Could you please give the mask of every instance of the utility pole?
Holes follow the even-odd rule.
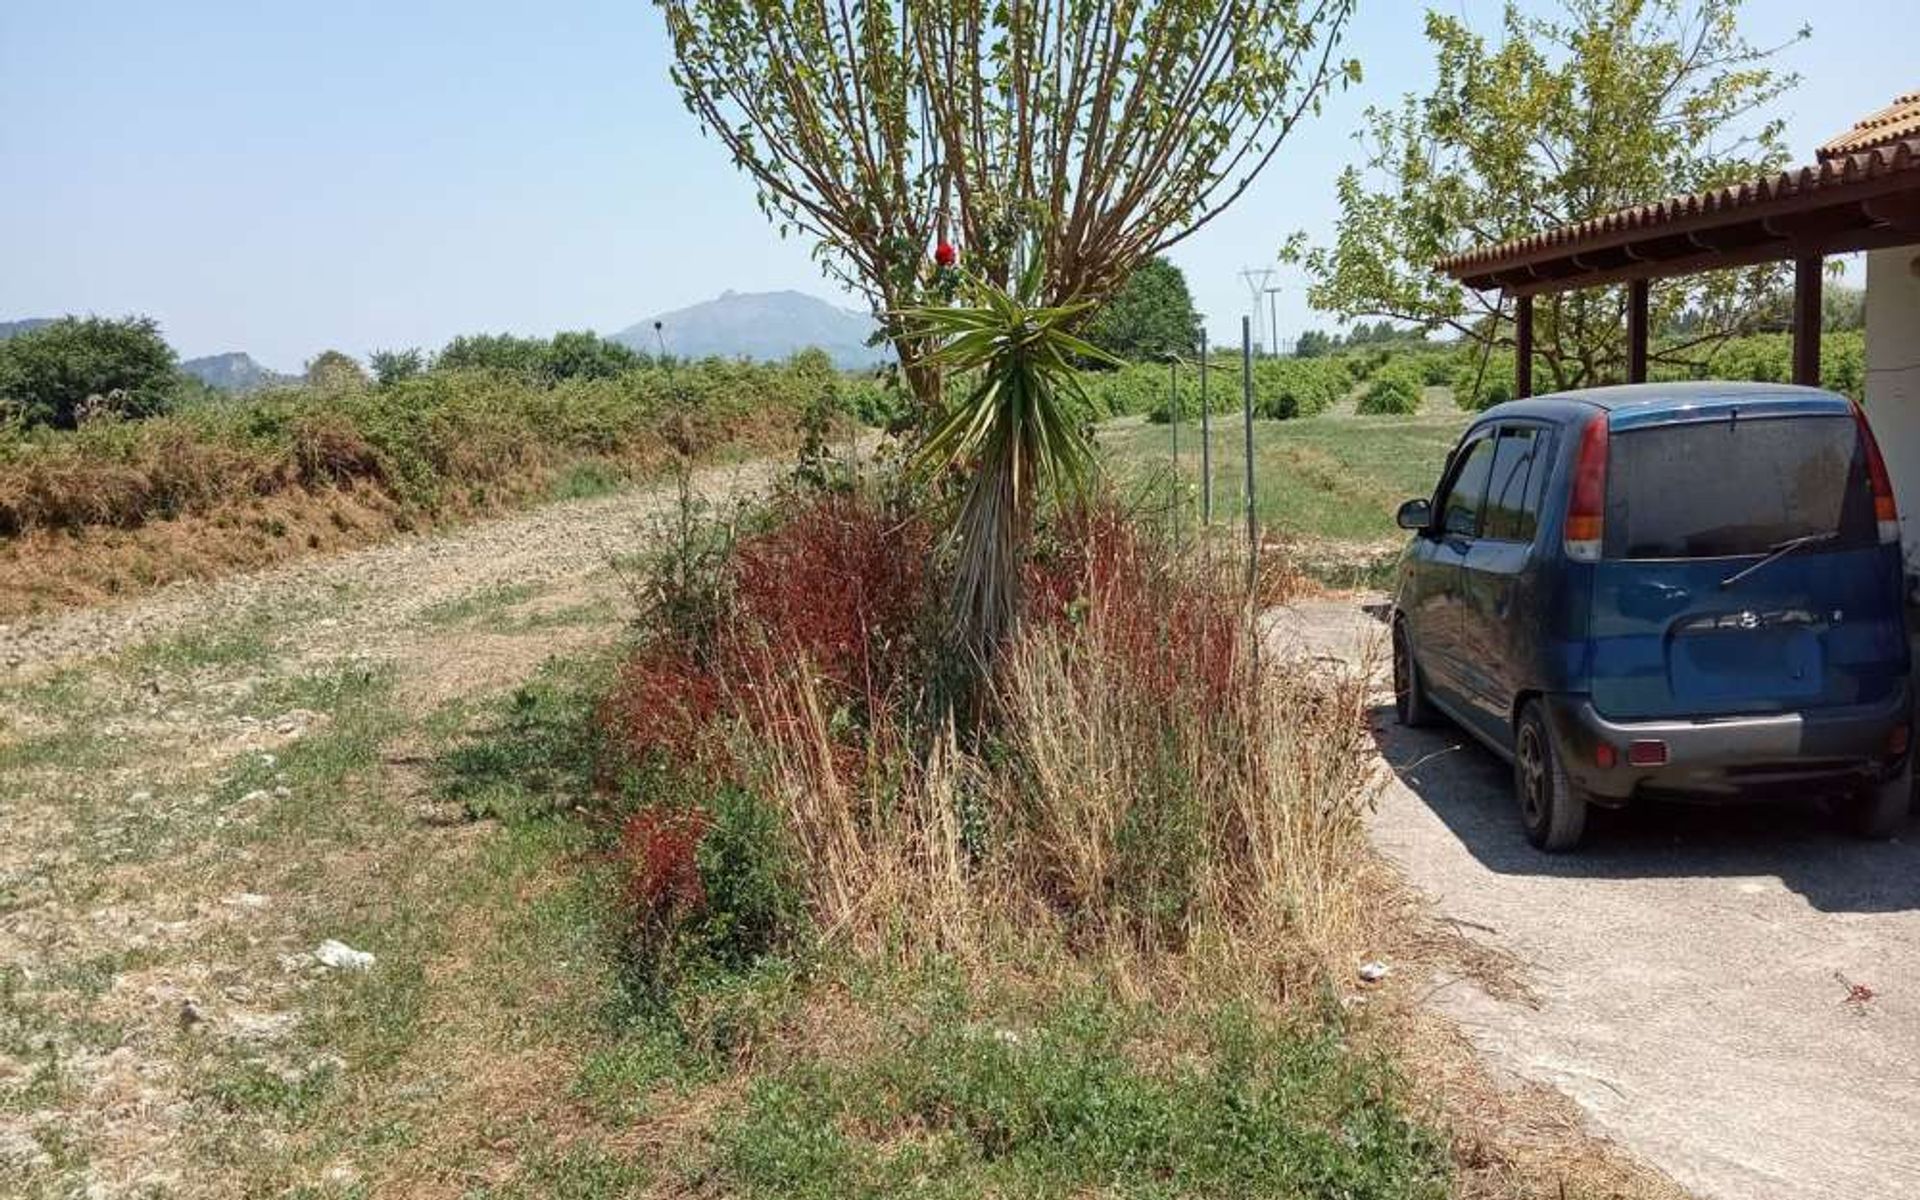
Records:
[[[1251,300],[1251,324],[1257,324],[1258,312],[1262,296],[1270,284],[1276,272],[1274,267],[1249,267],[1241,269],[1240,276],[1248,286]]]
[[[1277,332],[1277,306],[1276,299],[1277,295],[1282,289],[1276,286],[1269,286],[1264,289],[1269,301],[1270,329],[1269,357],[1276,357],[1280,355],[1280,344]]]

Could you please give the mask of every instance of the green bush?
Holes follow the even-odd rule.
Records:
[[[837,385],[843,411],[865,427],[887,429],[903,417],[908,410],[905,397],[900,387],[886,379],[864,374],[841,377]]]
[[[87,415],[142,417],[165,411],[183,390],[174,353],[151,318],[131,317],[120,319],[66,317],[0,342],[0,426],[10,419],[29,427],[44,426],[71,430]]]
[[[1444,380],[1451,377],[1451,365],[1446,356],[1423,351],[1388,352],[1387,358],[1376,365],[1356,406],[1356,412],[1362,415],[1410,415],[1420,411],[1425,387],[1437,376]]]
[[[763,799],[744,789],[729,787],[715,791],[705,806],[711,823],[695,852],[705,900],[696,934],[702,954],[708,961],[732,970],[744,969],[761,957],[792,942],[804,917],[804,894],[796,878],[784,817]]]
[[[1399,374],[1384,374],[1371,381],[1355,407],[1358,415],[1408,415],[1418,412],[1421,401],[1420,386]]]

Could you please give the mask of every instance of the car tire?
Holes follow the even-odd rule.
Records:
[[[1516,728],[1513,762],[1515,790],[1527,839],[1538,849],[1553,853],[1575,849],[1584,834],[1589,804],[1567,774],[1538,701],[1528,701],[1522,710]]]
[[[1841,800],[1838,806],[1838,814],[1844,827],[1855,836],[1871,840],[1885,840],[1897,834],[1910,816],[1913,797],[1913,765],[1911,758],[1894,778],[1879,783],[1866,785]]]
[[[1404,619],[1396,619],[1393,626],[1392,641],[1392,665],[1396,715],[1402,725],[1417,728],[1430,726],[1435,723],[1436,714],[1427,693],[1423,677],[1412,652],[1412,644]]]

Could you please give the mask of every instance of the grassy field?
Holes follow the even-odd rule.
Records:
[[[1445,456],[1470,415],[1432,402],[1417,416],[1356,417],[1340,411],[1288,421],[1255,421],[1255,489],[1258,517],[1264,528],[1287,537],[1372,543],[1397,538],[1393,514],[1403,499],[1430,494]],[[1148,480],[1172,467],[1170,427],[1123,419],[1104,426],[1099,437],[1110,464],[1122,479]],[[1236,422],[1216,424],[1212,432],[1213,502],[1216,521],[1237,520],[1245,501],[1242,429]],[[1180,473],[1193,509],[1199,507],[1200,430],[1185,424],[1180,429]]]

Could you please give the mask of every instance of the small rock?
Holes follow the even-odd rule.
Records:
[[[262,766],[270,769],[277,765],[278,760],[276,756],[270,753],[260,753],[259,760]]]
[[[152,792],[147,790],[140,790],[130,794],[129,803],[136,805],[144,805],[152,803],[154,796]]]
[[[234,906],[252,909],[259,909],[267,907],[270,903],[270,897],[263,894],[247,892],[241,892],[227,898],[227,903]]]
[[[264,803],[271,798],[271,794],[264,789],[254,789],[244,794],[240,799],[241,804],[255,804]]]
[[[314,952],[314,958],[323,965],[333,969],[362,971],[371,968],[376,960],[372,953],[355,949],[337,940],[329,939],[320,944]]]
[[[1387,964],[1377,961],[1370,961],[1362,964],[1358,969],[1358,976],[1364,983],[1375,983],[1381,981],[1389,975],[1391,969]]]

